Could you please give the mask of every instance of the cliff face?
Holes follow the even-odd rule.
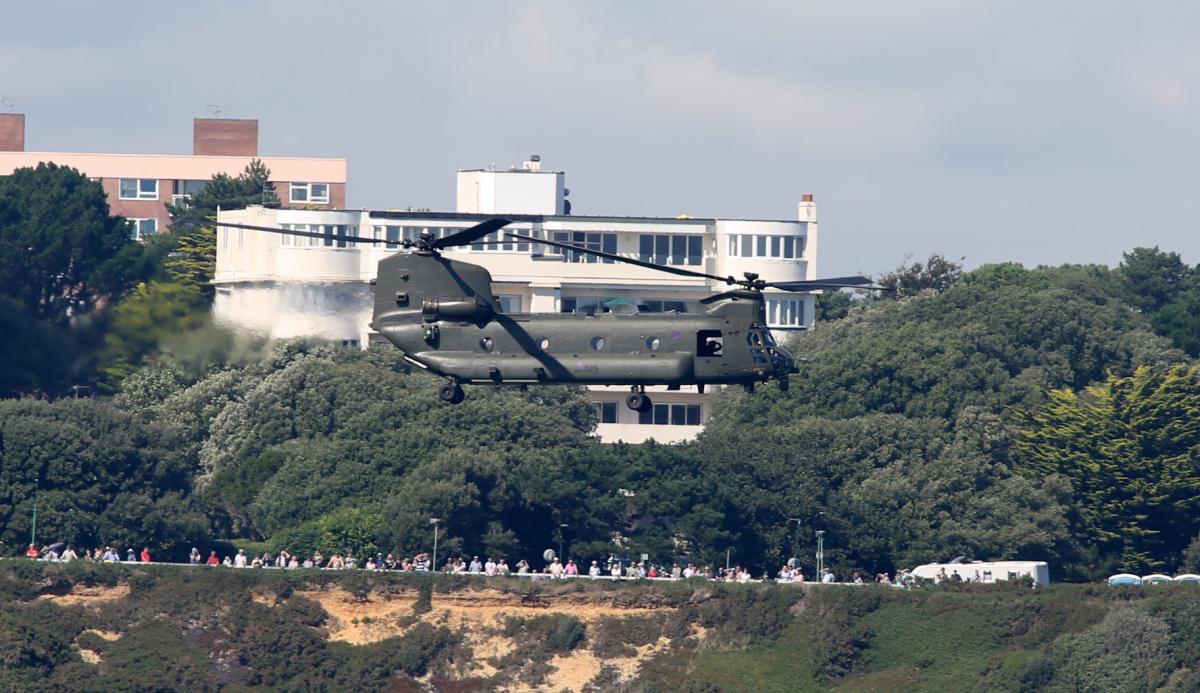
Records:
[[[720,585],[701,581],[664,584],[467,578],[406,575],[72,564],[57,565],[4,561],[0,562],[0,689],[25,690],[392,690],[397,691],[830,690],[881,689],[912,685],[924,690],[959,689],[965,681],[979,690],[1054,689],[1058,682],[1090,676],[1120,689],[1122,676],[1156,681],[1167,690],[1187,690],[1199,682],[1200,590],[1187,586],[1126,590],[1084,585],[1059,585],[1034,591],[1016,585],[921,588],[909,591],[873,586]],[[1131,631],[1154,648],[1107,648],[1107,638],[1126,638]]]

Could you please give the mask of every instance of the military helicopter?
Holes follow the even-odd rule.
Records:
[[[513,222],[496,217],[439,239],[427,231],[415,239],[399,241],[406,251],[381,259],[373,285],[374,305],[370,327],[401,349],[407,361],[445,379],[438,396],[452,405],[464,400],[463,384],[521,385],[567,383],[631,387],[625,404],[632,410],[645,413],[652,405],[646,386],[665,385],[669,391],[694,384],[701,393],[707,385],[741,385],[748,390],[773,379],[786,391],[790,375],[797,372],[792,354],[775,342],[766,326],[763,290],[768,287],[790,291],[845,288],[874,289],[869,277],[854,276],[806,281],[769,282],[748,271],[741,279],[652,263],[565,243],[505,232],[509,238],[675,274],[718,280],[735,288],[700,299],[698,312],[667,314],[619,314],[590,311],[583,314],[504,313],[492,292],[492,277],[484,267],[442,256],[444,249],[472,244]],[[323,239],[320,233],[220,222],[220,226]],[[373,244],[382,240],[346,235],[345,240]]]

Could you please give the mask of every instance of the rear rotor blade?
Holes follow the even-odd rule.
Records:
[[[824,289],[835,289],[846,288],[870,290],[878,290],[883,288],[873,284],[870,278],[863,276],[849,276],[811,280],[776,282],[767,282],[765,286],[784,290],[797,292]]]
[[[493,218],[471,227],[440,239],[434,240],[430,245],[431,250],[457,246],[467,245],[511,223],[511,220],[502,218]]]
[[[685,269],[666,266],[574,245],[552,241],[507,232],[503,235],[527,242],[546,245],[571,251],[583,253],[624,263],[683,276],[707,278],[731,284],[737,283],[736,279]]]
[[[378,239],[348,235],[326,234],[321,232],[303,231],[272,227],[259,226],[226,222],[213,222],[214,226],[260,231],[282,235],[296,236],[312,238],[342,240],[351,242],[372,243],[372,244],[386,242],[382,239]],[[390,241],[394,244],[398,244],[398,241]]]

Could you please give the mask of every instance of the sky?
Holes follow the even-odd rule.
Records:
[[[564,170],[576,214],[794,219],[802,193],[815,194],[820,222],[819,274],[881,273],[936,252],[974,267],[991,262],[1117,264],[1132,247],[1157,245],[1200,263],[1200,236],[1194,223],[1200,138],[1200,3],[1170,0],[1152,3],[916,0],[577,2],[238,1],[97,3],[45,0],[8,6],[0,34],[0,111],[25,113],[27,150],[189,153],[192,117],[210,117],[209,105],[220,105],[222,116],[259,118],[261,155],[345,157],[349,163],[348,207],[453,209],[456,169],[514,165],[536,152],[548,169]]]

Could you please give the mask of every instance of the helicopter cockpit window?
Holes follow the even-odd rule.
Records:
[[[753,359],[756,363],[768,363],[768,359],[764,343],[765,341],[763,332],[756,330],[752,330],[747,334],[747,339]]]
[[[697,334],[697,347],[698,355],[702,357],[715,357],[722,355],[723,343],[723,338],[721,330],[700,330]]]

